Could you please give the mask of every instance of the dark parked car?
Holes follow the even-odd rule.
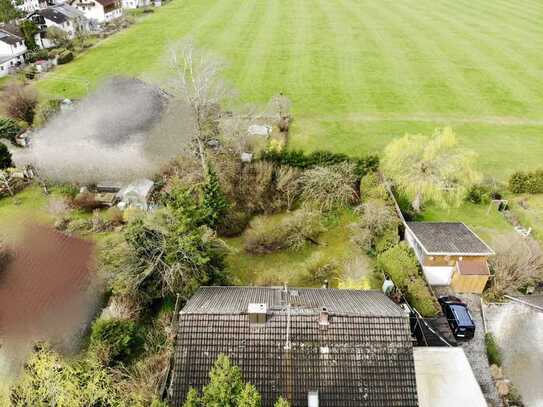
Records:
[[[453,296],[445,296],[439,298],[439,302],[455,337],[461,339],[469,339],[473,338],[475,331],[475,324],[473,320],[466,304],[458,298]]]

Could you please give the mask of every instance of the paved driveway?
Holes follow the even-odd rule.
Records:
[[[498,394],[490,372],[490,368],[486,354],[486,349],[484,337],[484,331],[481,308],[480,296],[475,294],[462,294],[454,293],[449,287],[432,287],[437,296],[448,295],[454,295],[464,301],[468,306],[476,326],[475,336],[471,340],[465,341],[458,341],[458,345],[462,347],[469,361],[474,374],[488,403],[489,407],[502,407],[503,404]]]

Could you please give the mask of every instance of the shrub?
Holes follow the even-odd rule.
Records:
[[[74,58],[73,52],[66,50],[58,55],[57,60],[57,62],[59,65],[66,64],[72,61]]]
[[[376,171],[379,165],[379,160],[377,156],[371,155],[364,158],[352,158],[344,154],[333,153],[326,151],[315,151],[311,153],[306,153],[300,150],[275,150],[271,149],[261,153],[260,159],[274,162],[278,164],[285,165],[302,169],[308,169],[320,166],[325,166],[334,165],[346,162],[352,162],[355,166],[356,175],[360,178],[369,172]]]
[[[125,320],[113,318],[114,319],[99,319],[94,322],[91,329],[91,347],[98,351],[102,351],[107,355],[106,364],[113,364],[117,362],[123,362],[128,360],[139,352],[143,343],[142,335],[138,326],[134,321]]]
[[[0,142],[0,170],[12,167],[14,166],[12,159],[12,156],[6,145]]]
[[[72,204],[77,208],[87,212],[91,212],[97,209],[103,208],[103,203],[99,202],[96,198],[94,194],[89,192],[80,193],[73,199]]]
[[[371,172],[362,177],[360,184],[360,196],[363,201],[370,199],[377,199],[385,201],[389,200],[388,192],[385,187],[381,182],[377,173],[378,172]]]
[[[304,266],[304,270],[301,278],[305,285],[322,285],[326,279],[329,281],[338,277],[339,267],[335,261],[319,252],[316,252],[307,260]]]
[[[399,239],[398,230],[399,220],[393,208],[384,201],[375,199],[370,199],[358,208],[360,215],[360,221],[352,226],[353,232],[352,240],[364,250],[370,254],[383,252],[398,243]]]
[[[49,59],[49,52],[45,49],[38,49],[33,51],[29,51],[25,56],[27,63],[33,63],[40,60],[45,60]]]
[[[4,103],[7,114],[13,119],[23,121],[30,125],[33,123],[36,107],[38,103],[38,98],[36,92],[32,89],[19,84],[12,84],[7,86],[4,92]]]
[[[502,365],[502,359],[501,354],[493,334],[488,331],[485,335],[485,340],[486,352],[488,360],[490,365],[494,364],[500,366]]]
[[[58,191],[67,198],[71,199],[75,199],[76,197],[79,193],[79,188],[77,185],[69,183],[63,183],[65,184],[60,184],[58,187]]]
[[[309,242],[316,243],[316,239],[324,229],[320,221],[320,213],[302,209],[288,215],[280,222],[273,220],[257,218],[252,221],[250,227],[246,232],[245,237],[245,250],[250,253],[257,254],[263,254],[279,250],[286,249],[298,250],[302,248]]]
[[[398,288],[403,292],[410,304],[424,316],[429,317],[437,315],[440,311],[438,304],[426,284],[420,273],[418,263],[412,251],[404,241],[381,254],[377,258],[377,269],[390,277]]]
[[[0,139],[6,139],[15,145],[16,141],[16,136],[20,134],[23,130],[16,121],[10,118],[0,118]]]
[[[526,172],[517,172],[511,175],[509,179],[509,188],[511,192],[516,193],[529,193],[534,194],[543,193],[543,170],[537,170],[537,171],[525,173]]]
[[[355,166],[351,163],[345,162],[344,163],[323,167],[317,167],[305,171],[301,178],[302,186],[303,184],[301,197],[305,202],[318,207],[323,211],[327,211],[348,206],[354,203],[357,197],[357,193],[355,188],[356,182]]]
[[[217,233],[222,236],[230,237],[239,235],[245,230],[248,225],[250,221],[251,216],[245,212],[245,211],[233,208],[228,208],[222,217],[218,222],[216,226]]]
[[[476,204],[484,204],[489,202],[491,198],[491,192],[487,188],[482,185],[473,185],[468,191],[466,198],[467,201]]]

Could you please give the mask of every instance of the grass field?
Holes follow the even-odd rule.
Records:
[[[229,64],[226,75],[240,93],[241,101],[264,102],[281,90],[293,99],[295,122],[291,146],[309,149],[325,148],[355,155],[380,151],[388,141],[406,132],[431,132],[437,126],[453,125],[463,143],[480,154],[480,166],[485,172],[502,178],[515,169],[537,167],[543,152],[543,68],[543,4],[538,0],[481,0],[452,2],[444,0],[314,0],[201,0],[197,1],[175,0],[131,28],[109,39],[49,76],[39,87],[47,93],[77,96],[87,91],[87,80],[91,88],[103,78],[113,74],[137,75],[145,78],[158,72],[168,43],[187,37],[192,37],[199,46],[213,51]]]

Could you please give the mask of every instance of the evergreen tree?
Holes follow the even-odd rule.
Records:
[[[0,170],[8,168],[13,167],[12,156],[7,147],[7,146],[2,143],[0,143]]]
[[[217,359],[209,374],[210,380],[209,384],[205,386],[200,397],[197,390],[192,387],[189,391],[183,407],[261,407],[261,397],[256,388],[251,384],[244,382],[239,367],[231,363],[230,359],[222,353]]]
[[[207,181],[203,188],[203,196],[202,205],[206,213],[206,224],[211,227],[215,226],[218,221],[224,213],[224,212],[228,207],[227,199],[221,189],[218,177],[211,165],[208,165],[207,170]]]

